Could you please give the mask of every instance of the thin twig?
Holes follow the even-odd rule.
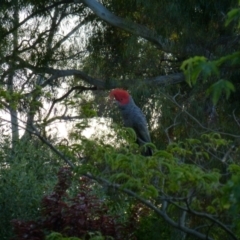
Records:
[[[235,113],[235,109],[233,112],[233,116],[235,121],[240,128],[240,124],[239,121],[236,116]]]
[[[202,123],[191,114],[183,108],[182,107],[174,98],[168,95],[163,92],[161,92],[161,94],[168,98],[170,100],[177,106],[183,111],[181,112],[183,112],[196,122],[201,128],[209,131],[211,131],[213,130],[209,128],[204,126]],[[240,135],[237,135],[224,132],[216,130],[215,131],[215,132],[220,134],[230,136],[236,138],[240,138]]]
[[[95,90],[98,88],[94,87],[89,87],[79,86],[75,86],[73,87],[66,92],[65,94],[60,97],[56,99],[54,99],[48,112],[46,116],[43,121],[46,122],[53,109],[55,104],[59,102],[60,102],[68,97],[73,91],[78,90],[79,93],[87,90]]]

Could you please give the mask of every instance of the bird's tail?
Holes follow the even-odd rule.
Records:
[[[145,156],[152,156],[153,154],[153,152],[151,148],[149,147],[145,147],[143,151],[142,150],[142,155]]]
[[[146,146],[146,143],[149,143],[147,142],[145,142],[138,138],[137,141],[137,142],[143,149],[141,152],[142,155],[145,156],[152,156],[153,154],[153,153],[152,149],[148,146]]]

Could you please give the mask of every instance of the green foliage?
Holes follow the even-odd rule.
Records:
[[[115,212],[111,212],[109,197],[96,191],[101,189],[100,185],[86,177],[74,178],[71,169],[67,167],[62,167],[58,173],[58,181],[53,190],[53,192],[47,195],[43,196],[40,208],[41,214],[37,220],[25,221],[17,219],[12,221],[15,236],[12,239],[16,240],[24,238],[28,235],[28,239],[37,239],[41,240],[45,239],[45,235],[51,233],[48,237],[50,239],[64,239],[75,236],[82,239],[97,240],[127,239],[131,240],[134,229],[129,227],[132,223],[130,222],[126,213],[123,209],[119,209]],[[69,193],[74,186],[75,190],[71,197],[70,197]],[[119,220],[119,215],[121,215],[124,214],[127,218]]]
[[[240,190],[240,186],[239,181],[240,183],[239,172],[239,165],[238,165],[233,164],[229,166],[229,169],[232,174],[232,176],[224,187],[224,195],[222,200],[223,208],[229,211],[229,213],[233,221],[233,228],[236,232],[237,235],[240,236],[240,229],[239,231],[240,223],[240,217],[235,213],[239,212],[240,208],[240,196],[239,192]]]
[[[212,100],[214,105],[216,105],[218,101],[222,94],[225,94],[227,99],[230,97],[231,92],[233,92],[235,91],[235,87],[234,86],[230,81],[224,80],[219,80],[219,81],[210,86],[210,87],[207,92],[208,95],[212,95]]]
[[[218,74],[218,70],[216,66],[212,63],[207,62],[207,59],[204,57],[200,56],[196,56],[194,57],[184,61],[182,64],[181,68],[186,76],[186,80],[187,82],[190,86],[195,85],[198,78],[201,72],[203,72],[204,76],[204,78],[208,77],[209,75],[213,73]]]
[[[217,223],[195,215],[191,211],[207,214],[217,219],[238,234],[239,224],[238,215],[229,220],[239,209],[239,159],[239,146],[235,153],[232,149],[233,141],[238,147],[239,111],[239,65],[240,61],[239,46],[239,12],[236,1],[223,0],[143,1],[101,0],[108,9],[128,22],[134,22],[153,30],[161,44],[151,42],[109,25],[95,16],[83,4],[60,5],[52,1],[20,0],[13,3],[4,0],[0,12],[0,85],[0,108],[13,109],[25,116],[41,130],[57,119],[72,120],[67,112],[54,118],[50,117],[53,112],[44,112],[45,101],[57,110],[56,103],[78,114],[73,119],[81,119],[73,129],[70,142],[58,144],[56,148],[77,165],[76,175],[92,173],[94,176],[103,178],[120,188],[109,196],[113,201],[112,208],[118,206],[122,207],[123,219],[129,213],[126,208],[133,203],[134,194],[161,210],[167,198],[169,206],[164,210],[173,221],[179,221],[180,208],[189,208],[185,226],[217,239],[227,238]],[[8,223],[10,217],[35,218],[38,213],[39,196],[52,187],[53,176],[59,160],[41,145],[32,142],[20,144],[14,149],[4,146],[0,152],[1,159],[0,188],[2,195],[0,199],[1,212],[2,240],[11,235]],[[113,126],[114,135],[110,132],[101,137],[97,129],[93,139],[83,138],[81,134],[89,126],[90,120],[98,116],[112,117],[120,124],[119,113],[114,114],[101,91],[94,91],[91,101],[84,93],[89,83],[100,84],[102,90],[104,80],[106,89],[115,86],[123,86],[129,89],[136,102],[147,115],[154,144],[148,144],[154,151],[154,155],[148,159],[140,155],[141,150],[135,142],[136,137],[134,131]],[[154,228],[154,222],[161,224],[160,216],[151,214],[141,219],[143,233],[139,230],[139,237],[148,239],[145,233],[150,232],[154,240],[158,233]],[[170,82],[172,73],[177,74],[180,68],[185,73],[188,84],[162,85],[160,90],[158,83],[162,83],[162,78]],[[80,23],[91,30],[86,48],[79,39],[80,31],[76,25]],[[69,72],[61,69],[78,69],[85,70],[81,77],[68,77]],[[73,26],[68,35],[60,31],[64,25]],[[15,15],[25,17],[23,13],[28,13],[24,23],[20,25]],[[118,193],[126,189],[133,193],[131,197]],[[160,238],[170,239],[168,228]],[[58,96],[63,87],[67,92],[63,98]],[[67,23],[73,15],[78,20]],[[63,238],[53,232],[52,237]],[[49,115],[44,119],[40,119],[42,114]],[[153,82],[147,80],[159,76]],[[145,31],[143,26],[136,31]],[[76,94],[70,95],[74,90]]]
[[[56,159],[48,148],[37,141],[28,141],[28,144],[23,142],[19,142],[13,152],[6,141],[1,143],[0,166],[0,193],[1,191],[0,200],[0,213],[1,217],[0,222],[1,227],[0,234],[0,239],[9,239],[12,234],[12,228],[10,222],[13,219],[18,218],[24,220],[34,219],[38,217],[39,213],[39,207],[42,196],[51,190],[56,180],[55,174],[57,170],[58,166]]]
[[[138,229],[136,232],[136,236],[138,240],[156,239],[169,239],[171,234],[171,228],[160,218],[155,214],[150,214],[149,216],[140,218],[139,223]]]
[[[231,22],[236,21],[239,23],[240,15],[240,10],[239,8],[235,8],[231,10],[230,10],[227,15],[227,19],[225,23],[226,26],[228,26]],[[238,26],[239,28],[239,25]]]
[[[226,62],[230,60],[232,62],[236,62],[236,54],[233,55],[230,55],[225,58],[222,58],[217,61],[210,61],[210,62],[204,57],[194,57],[184,61],[181,67],[181,68],[186,76],[186,80],[187,82],[190,86],[195,85],[201,73],[203,78],[206,82],[206,79],[212,75],[217,75],[218,78],[219,76],[219,66]],[[231,93],[235,91],[235,88],[233,84],[229,81],[221,79],[222,80],[219,80],[215,83],[210,86],[207,91],[207,95],[211,95],[212,100],[214,105],[216,105],[222,94],[226,94],[225,95],[227,99],[229,98]]]
[[[225,154],[232,146],[232,141],[224,138],[219,134],[215,133],[207,134],[203,134],[200,138],[196,139],[191,138],[181,141],[172,143],[164,150],[155,150],[153,157],[142,157],[134,144],[134,134],[131,138],[126,138],[126,131],[118,131],[119,137],[125,140],[124,146],[114,149],[101,142],[97,144],[88,140],[84,143],[87,149],[94,147],[94,154],[90,154],[87,159],[87,163],[78,167],[77,172],[84,173],[92,173],[96,176],[106,179],[111,183],[119,185],[120,192],[126,189],[132,192],[138,196],[156,205],[161,205],[161,199],[164,195],[172,199],[176,198],[176,205],[180,204],[182,207],[186,204],[179,199],[186,199],[189,192],[193,191],[194,198],[187,204],[193,211],[216,215],[220,214],[228,218],[230,213],[229,210],[238,204],[238,185],[233,185],[230,180],[225,178],[226,165],[229,165],[229,171],[236,176],[239,172],[239,168],[238,164],[231,164],[231,158],[237,159],[239,155],[239,149],[225,160]],[[155,227],[154,223],[161,222],[161,217],[156,214],[154,217],[150,215],[140,220],[140,225],[144,224],[136,233],[142,239],[148,239],[145,234],[148,230],[155,236],[158,231]],[[190,223],[192,228],[207,222],[200,217],[188,215]],[[175,219],[175,215],[178,210],[174,204],[169,207],[168,214]],[[218,231],[222,232],[217,227],[210,232],[215,239],[219,239]],[[170,234],[165,225],[161,233],[168,238]],[[114,197],[115,201],[121,203],[120,199]],[[125,197],[125,201],[131,201],[130,198]],[[234,198],[227,196],[231,196],[234,191]],[[233,223],[237,224],[238,218]],[[239,234],[236,230],[234,234]]]
[[[196,84],[197,80],[201,77],[205,82],[210,76],[216,76],[218,79],[221,78],[220,73],[221,67],[232,66],[239,65],[240,61],[239,52],[235,52],[219,58],[220,59],[209,61],[206,57],[200,56],[196,56],[191,58],[184,61],[183,62],[180,68],[185,73],[187,83],[191,86]],[[214,105],[216,105],[220,98],[223,93],[228,100],[231,93],[235,91],[235,88],[232,82],[228,81],[229,80],[220,79],[209,87],[207,91],[207,95],[211,95]],[[225,25],[227,26],[236,19],[240,23],[240,12],[239,7],[228,12],[226,21]]]
[[[92,118],[97,116],[96,112],[93,107],[91,102],[89,102],[82,106],[81,111],[81,115],[85,117],[86,118]]]
[[[80,238],[74,237],[63,237],[63,235],[59,233],[55,232],[52,232],[52,233],[47,236],[46,235],[46,240],[81,240]],[[107,239],[110,240],[114,238],[108,237],[109,238],[105,238],[100,234],[102,233],[89,233],[89,238],[87,239],[92,240],[103,240]]]
[[[80,240],[80,238],[72,237],[63,237],[62,234],[54,232],[53,232],[45,238],[47,239],[45,240]]]

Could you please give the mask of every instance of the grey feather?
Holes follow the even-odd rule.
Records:
[[[136,105],[131,96],[130,95],[130,100],[128,104],[123,105],[119,103],[118,102],[118,106],[122,114],[123,119],[124,123],[124,126],[127,127],[133,128],[136,133],[137,138],[137,142],[140,146],[151,142],[151,139],[149,133],[145,116],[139,107]],[[152,150],[148,147],[144,153],[144,155],[149,156],[153,155],[152,154]]]

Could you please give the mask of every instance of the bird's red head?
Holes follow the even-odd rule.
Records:
[[[128,92],[126,90],[120,89],[117,88],[117,89],[112,90],[110,93],[110,97],[111,99],[114,98],[121,104],[123,105],[128,104],[130,100],[130,96]]]

